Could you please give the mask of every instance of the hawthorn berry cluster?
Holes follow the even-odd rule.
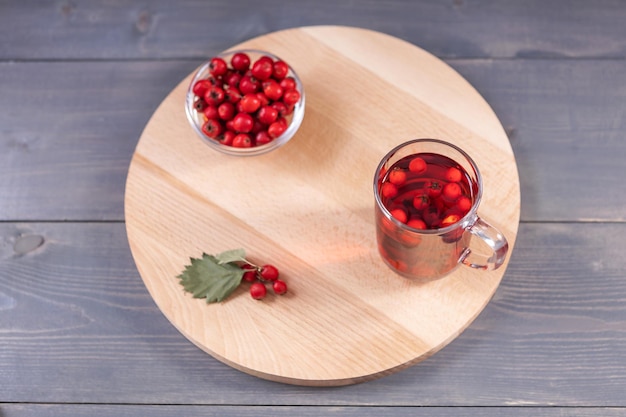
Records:
[[[471,184],[468,175],[463,168],[450,159],[441,155],[429,154],[417,154],[408,156],[393,164],[380,180],[379,188],[383,203],[395,219],[415,229],[435,229],[447,227],[459,221],[468,213],[472,206]]]
[[[281,296],[287,292],[287,286],[285,282],[279,279],[279,270],[274,266],[269,264],[261,266],[256,266],[249,264],[247,264],[241,267],[246,271],[243,276],[243,281],[250,282],[250,294],[252,298],[259,300],[263,299],[267,294],[266,282],[270,284],[274,293]]]
[[[197,112],[203,114],[204,122],[201,129],[206,136],[224,145],[242,148],[248,148],[267,144],[283,134],[289,125],[289,118],[301,97],[296,81],[289,73],[289,67],[286,62],[264,55],[253,62],[246,52],[238,52],[232,55],[229,62],[220,57],[212,57],[209,63],[209,77],[195,82],[191,89],[195,95],[194,107]]]

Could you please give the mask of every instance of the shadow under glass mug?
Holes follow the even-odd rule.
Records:
[[[391,269],[407,278],[433,279],[445,276],[461,264],[481,270],[493,270],[501,266],[506,258],[508,247],[507,239],[494,227],[477,215],[477,211],[481,200],[483,188],[482,177],[474,161],[460,148],[450,143],[436,139],[414,139],[392,149],[381,161],[377,168],[374,178],[376,233],[379,252],[382,258]]]

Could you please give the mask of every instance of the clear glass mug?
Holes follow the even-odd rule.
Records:
[[[501,266],[506,258],[508,247],[507,239],[494,227],[477,215],[477,211],[481,200],[483,188],[482,177],[474,161],[460,148],[450,143],[436,139],[416,139],[404,143],[391,150],[381,161],[377,168],[374,178],[375,212],[377,241],[381,257],[392,270],[407,278],[433,279],[445,276],[461,264],[480,270],[492,270]],[[423,229],[420,222],[418,228],[412,227],[415,223],[409,220],[413,217],[424,217],[422,213],[418,214],[416,207],[421,207],[420,203],[412,203],[410,197],[403,201],[393,201],[407,213],[408,218],[394,216],[385,204],[391,205],[390,200],[381,187],[384,180],[396,163],[401,164],[415,157],[417,155],[433,157],[433,161],[453,161],[464,175],[465,190],[469,195],[466,214],[463,210],[454,223],[449,224],[439,218],[429,228]],[[485,248],[477,249],[483,241],[490,250],[488,254],[481,253]],[[442,179],[438,187],[445,190],[446,179]],[[431,212],[435,211],[439,212],[439,208],[428,208]],[[434,188],[431,183],[440,179],[436,178],[427,185]],[[419,192],[421,196],[425,192],[412,190],[414,194]],[[441,202],[442,211],[446,206]],[[480,240],[471,240],[475,236]],[[415,187],[425,186],[421,183]]]

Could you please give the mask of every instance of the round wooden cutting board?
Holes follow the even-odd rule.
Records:
[[[181,333],[212,356],[240,370],[270,380],[301,385],[328,386],[352,384],[387,375],[423,360],[449,343],[473,321],[495,293],[508,264],[491,273],[461,266],[445,278],[430,282],[410,281],[395,274],[381,261],[376,248],[374,222],[373,175],[379,161],[393,146],[410,139],[424,137],[442,138],[460,146],[474,158],[483,175],[485,189],[479,214],[504,232],[513,250],[519,224],[520,196],[516,163],[508,138],[491,108],[473,87],[445,63],[414,45],[381,33],[354,28],[322,26],[286,30],[255,38],[232,48],[266,49],[290,63],[301,77],[306,93],[306,113],[300,130],[288,144],[269,154],[249,158],[228,156],[212,150],[197,137],[187,121],[184,110],[185,95],[192,74],[182,81],[160,105],[142,133],[130,166],[125,194],[125,215],[129,243],[140,274],[158,307]],[[244,248],[252,261],[277,265],[290,290],[284,297],[271,294],[263,301],[252,300],[245,283],[223,303],[209,304],[184,292],[177,278],[191,258],[237,248]]]

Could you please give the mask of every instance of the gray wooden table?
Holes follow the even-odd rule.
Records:
[[[408,416],[626,416],[626,184],[626,1],[618,0],[583,1],[530,0],[368,1],[320,0],[314,2],[264,1],[156,1],[0,0],[0,417],[69,415],[78,416],[182,415],[246,416],[381,415]],[[508,134],[518,162],[522,194],[521,226],[511,263],[492,302],[462,335],[430,359],[399,373],[367,383],[339,388],[306,388],[268,382],[230,368],[201,351],[176,331],[153,303],[133,263],[125,233],[123,204],[125,179],[133,150],[147,121],[168,92],[208,56],[247,39],[286,27],[331,24],[365,27],[400,37],[439,56],[466,77],[494,108]]]

